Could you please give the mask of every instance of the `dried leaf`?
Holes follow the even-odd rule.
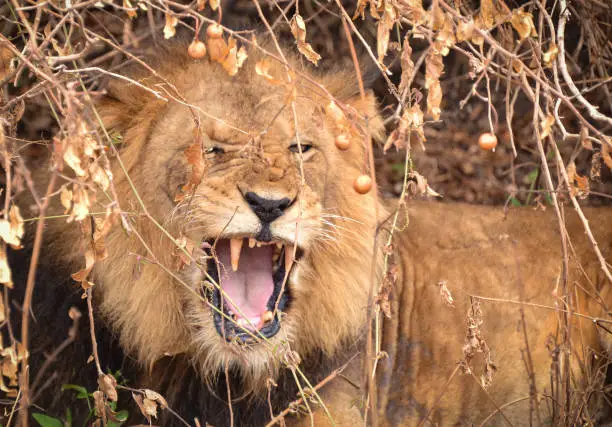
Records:
[[[422,0],[400,0],[399,2],[398,13],[407,18],[414,27],[418,26],[419,24],[423,24],[427,21],[428,13],[423,9]]]
[[[70,210],[72,206],[73,192],[70,190],[65,186],[61,189],[60,196],[60,201],[62,205],[65,209],[64,214],[67,214]]]
[[[9,45],[14,48],[14,47],[8,39],[3,39],[0,43],[0,80],[4,80],[14,69],[13,63],[12,59],[14,58],[13,50],[9,48]]]
[[[506,22],[509,14],[509,10],[502,0],[481,0],[480,18],[481,18],[484,29],[489,29],[501,23]]]
[[[435,34],[434,49],[443,56],[448,55],[450,48],[454,45],[456,40],[451,19],[446,14],[438,5],[433,10],[433,29],[438,32]]]
[[[215,11],[219,8],[220,2],[220,0],[209,0],[209,4],[210,4],[212,10]]]
[[[460,21],[457,27],[456,34],[456,38],[458,42],[462,42],[471,39],[474,32],[474,28],[475,24],[471,18],[468,22]]]
[[[125,10],[127,14],[130,19],[137,17],[137,9],[134,8],[130,1],[131,0],[123,0],[123,7]]]
[[[196,8],[198,11],[202,11],[205,7],[206,3],[207,0],[197,0],[196,7]]]
[[[377,49],[378,59],[381,63],[386,55],[389,45],[390,30],[393,28],[397,17],[395,9],[392,3],[388,0],[384,0],[383,13],[378,23],[377,32]]]
[[[577,173],[575,162],[571,162],[567,167],[567,172],[569,183],[570,191],[573,196],[583,199],[587,198],[589,194],[590,190],[590,184],[587,176],[582,176]]]
[[[165,13],[165,25],[163,30],[164,36],[165,39],[169,39],[173,37],[176,33],[176,27],[178,23],[178,18],[177,18],[169,13]]]
[[[421,143],[425,142],[426,140],[423,127],[424,121],[424,115],[419,105],[415,103],[409,109],[405,109],[400,120],[397,128],[391,133],[384,146],[382,151],[386,152],[391,146],[395,146],[399,150],[406,148],[408,145],[408,131],[412,131],[416,133]]]
[[[111,172],[106,170],[99,165],[98,162],[92,162],[89,167],[89,174],[91,178],[95,183],[99,185],[102,190],[105,191],[110,187],[110,181],[109,177],[111,174]]]
[[[117,384],[116,380],[112,375],[106,374],[101,374],[98,378],[98,383],[99,389],[103,392],[106,397],[112,401],[117,402],[118,396],[116,389]]]
[[[407,33],[404,38],[402,51],[400,60],[402,69],[401,79],[400,83],[399,88],[400,93],[404,93],[407,90],[409,90],[409,86],[410,80],[414,71],[414,63],[411,57],[412,53],[412,49],[409,42],[409,36]]]
[[[73,204],[71,216],[70,220],[82,221],[84,219],[89,215],[91,203],[89,197],[89,195],[86,189],[82,187],[77,187],[75,183],[73,198]]]
[[[247,58],[246,50],[242,47],[238,49],[236,40],[231,36],[228,41],[228,53],[222,64],[223,67],[227,72],[230,76],[236,75],[238,71],[242,66],[244,62]]]
[[[551,44],[548,50],[542,54],[542,58],[543,62],[546,67],[551,67],[559,52],[558,46],[556,44],[552,43]]]
[[[311,62],[316,65],[318,65],[318,61],[322,58],[317,52],[316,53],[310,44],[306,42],[306,29],[305,24],[302,17],[296,13],[290,22],[291,31],[296,40],[298,49],[302,55],[303,55]]]
[[[4,246],[0,246],[0,283],[1,283],[10,288],[14,287],[13,286],[11,270],[8,264],[6,252],[6,248]]]
[[[510,21],[513,27],[519,35],[521,41],[525,39],[530,36],[533,37],[537,37],[537,32],[533,20],[533,16],[529,13],[521,9],[516,9],[512,11],[512,16]]]
[[[255,71],[257,75],[264,77],[267,81],[273,84],[278,84],[282,82],[280,80],[275,78],[271,73],[271,64],[268,59],[264,58],[256,63],[255,67]]]
[[[21,249],[21,239],[24,234],[24,226],[23,219],[20,214],[19,207],[15,205],[12,205],[9,211],[9,219],[0,219],[0,238],[15,249]]]
[[[441,55],[433,50],[427,55],[425,62],[426,66],[425,86],[428,90],[427,103],[427,110],[429,114],[431,114],[434,120],[439,120],[441,112],[442,90],[439,79],[440,79],[444,67]]]
[[[133,398],[139,408],[142,415],[146,418],[148,423],[151,424],[151,416],[147,413],[147,409],[144,405],[144,398],[140,395],[133,392],[132,395]]]
[[[481,384],[485,389],[491,384],[493,372],[497,369],[492,360],[490,350],[482,334],[481,327],[483,323],[483,317],[479,299],[473,299],[468,312],[468,321],[466,337],[466,341],[463,348],[464,359],[460,365],[465,373],[471,373],[470,363],[477,353],[483,353],[484,365],[484,371],[481,377]]]
[[[144,389],[145,396],[146,398],[156,402],[163,408],[168,408],[168,404],[164,397],[160,394],[152,390],[148,389]]]
[[[207,37],[207,44],[209,55],[211,60],[221,63],[223,63],[229,52],[229,49],[227,44],[223,37]]]
[[[541,138],[542,140],[551,134],[553,123],[554,125],[554,117],[550,114],[540,123],[541,127]]]
[[[612,149],[610,146],[612,143],[609,139],[608,141],[604,141],[602,144],[602,148],[601,152],[603,161],[606,166],[607,166],[609,170],[612,170]]]

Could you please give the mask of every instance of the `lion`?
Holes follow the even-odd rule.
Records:
[[[113,81],[91,115],[102,125],[98,134],[111,140],[118,153],[109,152],[116,203],[98,191],[89,212],[109,212],[120,207],[120,219],[102,238],[106,257],[95,262],[87,280],[92,286],[97,353],[103,373],[120,371],[126,388],[120,389],[119,408],[133,400],[121,390],[151,389],[168,401],[160,413],[161,425],[199,424],[257,426],[273,421],[297,425],[352,425],[365,422],[386,425],[528,422],[529,416],[544,420],[568,412],[554,400],[560,391],[550,389],[552,369],[571,360],[571,389],[583,413],[592,409],[588,379],[599,369],[607,349],[608,281],[579,221],[568,208],[566,226],[570,249],[568,277],[564,278],[558,224],[553,213],[511,208],[506,217],[499,208],[412,201],[382,201],[373,190],[363,196],[353,189],[354,178],[366,172],[367,140],[381,138],[385,130],[373,93],[359,91],[352,67],[316,73],[289,55],[289,67],[253,51],[235,76],[210,59],[194,60],[180,44],[147,59],[148,68],[129,71],[130,81]],[[36,373],[72,324],[65,314],[72,305],[87,313],[87,307],[69,274],[82,270],[85,252],[96,224],[88,217],[80,223],[49,219],[35,295],[31,372]],[[93,391],[97,386],[96,366],[87,363],[92,354],[89,322],[81,322],[76,340],[45,368],[53,373],[31,403],[58,415],[71,406],[73,419],[88,419],[89,409],[75,409],[71,392],[51,393],[64,384],[80,384]],[[385,301],[390,307],[379,330],[381,351],[377,356],[365,347],[378,286],[388,277],[390,263],[393,271]],[[603,253],[610,257],[612,231],[609,208],[586,211]],[[395,230],[388,220],[398,205],[406,224]],[[348,149],[340,150],[333,143],[340,132],[351,137]],[[571,348],[558,344],[565,324],[570,324]],[[565,283],[573,300],[571,313],[559,296]],[[27,268],[15,269],[16,288],[22,290]],[[67,210],[57,201],[48,215],[63,215]],[[31,204],[25,195],[19,203],[26,212]],[[452,292],[453,297],[440,298],[440,289]],[[133,405],[131,420],[142,420]],[[392,231],[392,245],[384,245]],[[376,357],[376,373],[369,372]]]

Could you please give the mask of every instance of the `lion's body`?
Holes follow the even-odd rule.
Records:
[[[218,64],[193,61],[174,52],[172,62],[156,64],[158,72],[175,86],[162,91],[170,100],[165,104],[135,86],[120,83],[98,107],[107,130],[122,134],[121,165],[114,161],[114,185],[129,233],[117,224],[104,239],[108,257],[95,263],[92,274],[102,364],[110,370],[123,369],[131,387],[148,387],[161,392],[181,415],[217,425],[228,424],[230,414],[226,402],[225,368],[229,373],[237,425],[258,425],[300,396],[290,369],[299,353],[305,373],[313,385],[358,352],[363,356],[371,279],[380,284],[382,252],[374,252],[375,214],[385,218],[387,211],[371,194],[358,195],[351,183],[364,170],[364,137],[356,128],[380,135],[382,124],[371,98],[353,97],[355,90],[343,90],[349,73],[316,78],[345,103],[357,126],[350,131],[353,138],[350,150],[339,152],[333,143],[338,123],[321,112],[330,99],[318,86],[298,85],[294,92],[282,85],[268,83],[254,72],[255,56],[236,77],[229,77]],[[553,214],[513,208],[504,222],[500,208],[410,203],[411,221],[394,248],[402,254],[397,273],[399,280],[391,291],[392,317],[383,324],[383,348],[390,357],[380,360],[378,371],[377,417],[383,424],[402,425],[417,423],[435,405],[431,420],[443,424],[480,421],[495,408],[471,377],[458,372],[448,386],[446,382],[460,360],[467,327],[468,295],[520,301],[555,306],[554,288],[563,284],[558,227]],[[216,331],[209,301],[200,294],[206,271],[194,259],[177,265],[176,244],[183,236],[197,243],[226,238],[261,237],[265,227],[272,241],[296,244],[304,253],[288,275],[291,303],[282,320],[280,333],[245,348],[225,341]],[[46,313],[42,323],[34,325],[39,341],[32,347],[33,373],[67,330],[66,307],[81,300],[79,289],[67,290],[65,277],[83,267],[83,252],[91,242],[83,237],[79,227],[57,220],[49,222],[41,272],[63,265],[62,285],[56,289],[43,275],[37,283],[38,308]],[[498,369],[487,392],[498,406],[529,395],[529,387],[520,349],[524,348],[517,303],[482,300],[482,332]],[[557,333],[559,312],[524,305],[537,393],[546,393],[551,359],[545,346],[548,335]],[[49,386],[57,388],[64,382],[96,384],[94,367],[83,368],[90,353],[87,323],[83,321],[76,348],[58,361]],[[338,376],[320,392],[339,425],[353,425],[361,419],[359,404],[363,393]],[[592,285],[575,273],[570,250],[570,290],[578,281],[591,291],[604,285],[598,266],[579,223],[568,213],[573,249],[583,260]],[[250,192],[292,201],[281,216],[264,227],[246,202]],[[197,115],[201,118],[205,168],[200,182],[185,192],[185,185],[195,175],[184,151],[194,145]],[[603,251],[609,256],[612,227],[608,210],[588,211]],[[578,356],[588,347],[599,348],[595,326],[586,319],[579,330],[572,329],[571,339]],[[578,312],[602,317],[601,305],[587,303],[577,294]],[[455,296],[456,308],[445,307],[437,283],[444,281]],[[300,140],[311,148],[301,163],[294,149],[296,119]],[[68,400],[49,393],[42,401],[61,413]],[[359,360],[353,360],[343,373],[360,382],[362,372]],[[99,191],[91,211],[105,211],[107,201]],[[162,86],[157,79],[138,78],[158,91]],[[165,411],[163,425],[178,424],[177,419]],[[508,410],[524,420],[528,413],[513,406]],[[470,364],[478,377],[481,363],[477,356]],[[272,409],[268,406],[269,379],[279,383],[270,390]],[[65,209],[57,204],[49,214],[61,214]],[[325,418],[323,411],[316,412],[317,420]],[[307,415],[298,422],[311,423]],[[30,202],[21,202],[24,212]]]
[[[557,342],[562,351],[556,358],[560,361],[568,348],[562,345],[563,303],[559,296],[563,294],[563,260],[557,220],[552,208],[542,212],[527,208],[511,209],[505,219],[502,207],[483,207],[457,204],[411,203],[409,227],[402,234],[401,252],[403,280],[395,295],[394,317],[384,322],[384,347],[390,357],[382,362],[379,384],[379,417],[389,425],[418,424],[428,413],[432,422],[442,425],[477,425],[499,407],[514,425],[525,425],[529,419],[530,374],[527,366],[532,366],[542,422],[550,421],[553,407],[557,416],[565,409],[551,402],[565,399],[563,390],[550,390],[564,385],[550,376],[555,372],[553,360]],[[573,369],[571,393],[573,404],[588,407],[602,397],[600,393],[587,394],[597,388],[592,383],[602,379],[592,355],[603,356],[598,330],[604,338],[608,333],[593,324],[589,317],[609,319],[597,295],[610,304],[608,283],[582,225],[572,208],[566,208],[566,225],[571,241],[568,284],[575,311],[590,317],[569,316],[572,327],[570,335]],[[491,351],[491,358],[497,369],[485,393],[479,384],[484,370],[483,354],[478,354],[469,364],[474,376],[464,373],[462,369],[451,376],[464,357],[471,295],[479,303],[482,314],[481,334]],[[585,210],[594,234],[608,260],[612,249],[612,211],[608,208]],[[454,298],[455,308],[447,306],[440,291],[440,283],[445,283]],[[503,417],[493,416],[490,425],[504,425]],[[521,307],[524,312],[528,351],[521,319]],[[575,406],[568,419],[577,414]],[[535,411],[532,422],[537,425]],[[577,268],[577,261],[585,273]]]

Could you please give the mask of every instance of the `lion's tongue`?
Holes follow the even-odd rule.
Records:
[[[220,285],[226,294],[231,298],[232,302],[224,300],[239,319],[246,317],[252,325],[257,327],[261,326],[261,316],[267,309],[267,303],[274,290],[273,275],[273,263],[272,259],[274,247],[270,245],[266,246],[250,248],[246,245],[243,246],[239,260],[238,271],[232,271],[230,256],[230,245],[228,240],[220,240],[217,245],[216,250],[218,258],[222,266],[220,270]]]

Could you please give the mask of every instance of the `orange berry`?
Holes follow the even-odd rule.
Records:
[[[372,180],[370,176],[366,174],[362,174],[357,177],[354,182],[353,185],[355,191],[360,194],[365,194],[369,192],[371,190],[372,186]]]
[[[208,26],[206,33],[208,37],[213,38],[219,38],[223,35],[223,30],[221,26],[217,24],[212,24]]]
[[[484,150],[492,150],[496,147],[498,142],[497,138],[494,134],[487,132],[480,134],[478,141],[480,147]]]
[[[205,43],[199,40],[195,40],[189,45],[188,50],[188,52],[189,56],[195,59],[200,59],[206,56],[207,51]]]
[[[338,149],[343,150],[343,151],[348,149],[350,145],[350,139],[348,135],[344,134],[340,134],[336,136],[335,141],[335,145]]]

